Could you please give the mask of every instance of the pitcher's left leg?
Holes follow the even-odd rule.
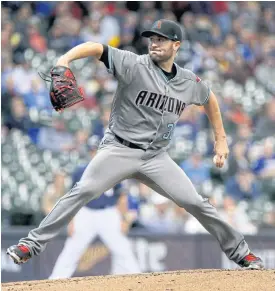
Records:
[[[206,229],[210,233],[217,239],[223,251],[224,251],[228,258],[239,264],[241,261],[251,253],[248,246],[244,239],[243,235],[234,229],[227,223],[221,219],[216,210],[208,201],[198,194],[190,180],[181,168],[171,159],[167,153],[163,153],[150,160],[145,161],[141,169],[141,174],[147,177],[145,182],[149,182],[154,190],[167,197],[168,197],[181,207],[183,207],[197,219]]]

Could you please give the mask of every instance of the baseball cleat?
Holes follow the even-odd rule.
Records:
[[[238,264],[240,266],[245,269],[252,269],[259,270],[264,269],[264,265],[262,260],[258,257],[257,257],[252,253],[251,252],[241,260]]]
[[[8,248],[6,253],[12,258],[15,264],[21,264],[25,263],[31,258],[31,254],[29,248],[23,245],[15,245]]]

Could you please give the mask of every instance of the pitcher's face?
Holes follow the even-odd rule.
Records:
[[[161,36],[157,35],[152,35],[149,39],[148,51],[150,56],[153,61],[157,63],[166,61],[174,57],[175,47],[175,42],[171,40]]]

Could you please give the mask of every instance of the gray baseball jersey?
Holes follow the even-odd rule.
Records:
[[[149,55],[137,55],[128,51],[121,50],[108,46],[109,72],[113,74],[118,80],[118,87],[114,98],[109,126],[110,130],[117,135],[126,140],[136,144],[145,149],[152,149],[158,151],[161,149],[165,150],[168,146],[177,122],[185,107],[191,104],[202,105],[208,101],[210,91],[207,85],[198,77],[190,71],[182,68],[175,64],[176,68],[176,74],[174,78],[169,81],[163,72],[151,59]]]

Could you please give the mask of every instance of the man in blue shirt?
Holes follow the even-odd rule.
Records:
[[[255,200],[261,196],[261,193],[259,185],[253,174],[251,173],[249,169],[239,169],[237,173],[226,181],[225,186],[226,193],[237,201],[246,200],[251,201]]]

